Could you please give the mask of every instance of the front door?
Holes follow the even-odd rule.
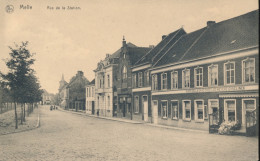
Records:
[[[123,109],[123,117],[125,117],[126,109],[126,101],[123,101],[122,105]]]
[[[92,101],[92,113],[94,116],[95,111],[95,107],[94,109],[95,105],[94,103],[96,102]]]
[[[157,100],[153,100],[152,103],[152,105],[153,109],[152,107],[153,115],[153,122],[154,124],[158,124],[158,101]]]
[[[144,121],[147,122],[148,120],[148,97],[147,96],[143,96],[143,109]]]

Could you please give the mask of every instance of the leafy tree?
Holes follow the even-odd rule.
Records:
[[[9,47],[11,51],[9,54],[11,58],[6,60],[6,65],[10,71],[6,74],[0,73],[2,77],[5,81],[4,83],[7,85],[10,90],[10,93],[13,101],[15,105],[15,121],[16,125],[15,127],[17,130],[18,126],[17,111],[16,107],[16,103],[24,103],[25,101],[25,93],[28,92],[28,81],[34,71],[31,67],[31,66],[34,62],[36,60],[31,57],[35,54],[32,54],[27,48],[28,42],[22,42],[22,44],[20,45],[15,44],[15,48],[9,46]],[[34,86],[36,84],[30,84],[30,86]],[[32,92],[31,89],[30,92]]]

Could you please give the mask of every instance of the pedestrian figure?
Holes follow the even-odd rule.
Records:
[[[99,108],[97,111],[97,116],[99,116]]]

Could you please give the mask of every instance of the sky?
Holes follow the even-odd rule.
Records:
[[[156,45],[162,40],[162,35],[166,35],[182,27],[188,33],[199,29],[206,26],[207,21],[214,21],[218,22],[238,16],[254,10],[258,9],[258,0],[155,0],[0,0],[0,71],[6,73],[8,70],[5,65],[4,59],[9,58],[10,46],[14,47],[14,43],[20,44],[23,41],[29,41],[28,49],[33,53],[36,60],[33,66],[42,88],[51,93],[58,93],[59,83],[63,74],[67,83],[79,70],[84,72],[84,76],[90,81],[94,79],[95,73],[92,71],[97,67],[97,63],[104,58],[107,53],[112,54],[121,47],[123,35],[127,41],[139,46],[146,47],[150,45]],[[13,5],[14,9],[13,13],[6,13],[6,5]],[[81,8],[79,9],[68,9],[68,6]],[[28,9],[27,5],[32,7],[32,9]],[[60,6],[60,10],[55,8]]]

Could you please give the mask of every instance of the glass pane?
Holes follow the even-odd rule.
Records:
[[[190,118],[190,110],[186,110],[185,113],[186,118]]]
[[[203,119],[203,109],[198,109],[198,119]]]
[[[254,100],[246,100],[244,101],[246,110],[254,110],[255,109],[255,105]]]
[[[235,121],[235,111],[228,111],[228,121]]]

